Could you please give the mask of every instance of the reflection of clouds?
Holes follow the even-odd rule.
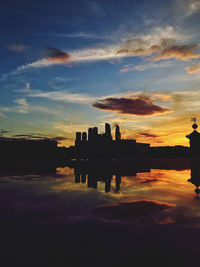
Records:
[[[121,198],[125,198],[129,200],[137,200],[147,198],[162,201],[167,201],[165,202],[171,201],[172,203],[177,202],[182,202],[187,199],[191,199],[192,190],[190,185],[188,188],[187,178],[190,177],[190,170],[183,170],[179,171],[173,170],[160,170],[152,169],[150,173],[137,173],[136,177],[130,176],[122,177],[120,191],[120,195],[113,197]]]
[[[63,167],[60,167],[56,169],[56,173],[58,176],[69,177],[73,176],[74,174],[74,170],[67,167],[61,168]]]
[[[175,205],[167,203],[163,203],[155,201],[147,200],[139,200],[141,201],[122,202],[112,205],[107,205],[99,207],[93,210],[92,213],[94,216],[101,217],[111,220],[124,220],[126,221],[133,220],[137,222],[145,222],[147,219],[149,223],[156,222],[160,223],[161,222],[166,224],[169,223],[169,219],[167,222],[167,218],[169,218],[168,214],[163,214],[162,212],[167,209],[167,210],[175,207]],[[173,221],[171,218],[171,222]]]
[[[66,192],[75,191],[85,191],[89,192],[100,193],[102,198],[110,198],[114,200],[124,201],[125,200],[129,201],[138,200],[146,198],[162,201],[170,201],[173,203],[178,202],[182,202],[187,199],[191,199],[192,190],[191,189],[192,186],[188,186],[187,180],[190,176],[190,170],[183,170],[179,171],[175,170],[165,170],[153,169],[148,173],[137,173],[137,176],[126,176],[121,177],[121,183],[119,192],[116,189],[116,178],[114,174],[111,183],[111,190],[106,196],[105,191],[105,183],[101,181],[97,181],[97,189],[88,188],[87,183],[80,183],[75,183],[74,169],[64,168],[57,168],[57,175],[64,178],[59,184],[55,184],[52,186],[52,190],[57,192],[68,191]]]
[[[8,219],[23,220],[27,223],[47,224],[54,223],[64,223],[70,220],[74,221],[79,219],[88,218],[88,212],[97,208],[95,207],[109,205],[114,206],[123,201],[127,203],[133,202],[138,203],[144,201],[146,206],[141,208],[143,218],[136,214],[137,207],[128,207],[128,215],[123,216],[136,216],[138,221],[144,223],[150,218],[150,223],[162,225],[170,224],[191,225],[198,225],[197,219],[200,215],[199,208],[199,204],[193,201],[193,185],[188,183],[187,180],[190,176],[190,170],[184,170],[180,171],[172,170],[164,170],[152,169],[150,173],[137,173],[137,176],[122,177],[120,190],[116,192],[116,181],[114,176],[111,183],[111,191],[105,195],[105,182],[98,181],[98,189],[88,188],[86,183],[75,183],[74,170],[67,167],[57,169],[57,174],[53,176],[42,176],[34,175],[6,177],[2,177],[1,181],[0,194],[1,198],[0,209],[1,215]],[[165,208],[172,205],[177,207],[172,209]],[[154,212],[149,206],[149,202],[152,203]],[[9,214],[4,212],[9,209]]]

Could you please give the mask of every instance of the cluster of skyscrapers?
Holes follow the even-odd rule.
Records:
[[[140,151],[146,151],[150,149],[150,144],[142,143],[137,143],[136,140],[128,139],[121,139],[121,135],[120,128],[117,124],[115,127],[115,137],[113,138],[110,124],[105,123],[105,133],[98,133],[98,127],[89,128],[87,132],[76,132],[75,146],[70,148],[71,153],[75,158],[106,157],[130,156],[134,155]]]
[[[113,139],[112,137],[110,124],[106,123],[105,124],[105,133],[101,134],[98,133],[98,127],[89,128],[88,130],[88,134],[87,132],[76,132],[76,135],[75,146],[79,146],[82,143],[94,141],[98,141],[97,142],[108,140],[106,141],[112,141]],[[120,129],[118,125],[116,125],[115,132],[115,140],[121,140],[121,136]]]

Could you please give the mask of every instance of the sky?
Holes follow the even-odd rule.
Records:
[[[99,126],[99,132],[104,132],[104,122],[110,123],[113,130],[116,124],[120,125],[122,137],[135,139],[139,142],[149,143],[153,146],[176,145],[188,145],[188,140],[184,137],[192,131],[190,117],[196,117],[198,123],[200,107],[200,0],[194,0],[88,0],[58,1],[44,0],[27,1],[2,0],[0,14],[0,32],[1,36],[0,49],[0,137],[31,138],[48,137],[59,141],[60,145],[69,146],[73,144],[76,131],[86,131],[90,127]]]

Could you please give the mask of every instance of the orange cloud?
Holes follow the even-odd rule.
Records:
[[[71,60],[71,59],[70,55],[66,52],[64,52],[57,48],[51,47],[47,47],[49,55],[48,58],[49,59],[52,61],[59,62],[67,62]]]
[[[174,58],[182,60],[187,60],[191,59],[200,58],[200,54],[195,53],[195,52],[199,47],[199,45],[195,45],[175,45],[167,47],[159,53],[159,55],[152,58],[155,61],[163,60],[168,59]]]
[[[190,74],[196,73],[200,71],[200,62],[195,64],[194,64],[191,66],[186,68],[186,71]]]

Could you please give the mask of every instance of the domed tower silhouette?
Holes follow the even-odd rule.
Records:
[[[196,195],[195,199],[199,199],[200,198],[199,194],[200,196],[200,171],[199,160],[197,159],[191,159],[190,163],[191,171],[191,178],[187,180],[187,181],[191,183],[196,187],[194,191],[195,191]]]
[[[197,119],[194,117],[195,118],[191,118],[191,122],[192,121],[194,122],[192,126],[193,130],[193,132],[186,136],[190,141],[190,151],[192,156],[200,156],[200,133],[196,130],[198,127],[198,125],[196,123]]]

